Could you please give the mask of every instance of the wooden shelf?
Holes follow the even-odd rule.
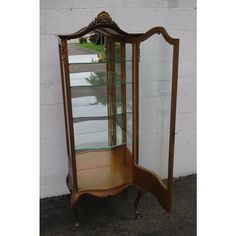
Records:
[[[122,146],[110,150],[98,151],[93,151],[81,153],[76,155],[77,176],[79,191],[92,190],[104,190],[114,188],[122,185],[131,183],[132,181],[131,161],[131,157],[127,151],[126,146]]]

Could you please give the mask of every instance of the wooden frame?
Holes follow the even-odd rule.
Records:
[[[175,130],[176,108],[177,90],[178,68],[179,39],[171,38],[163,27],[156,27],[142,34],[130,34],[121,30],[106,12],[101,12],[88,26],[73,34],[65,35],[58,35],[62,84],[62,90],[64,105],[66,136],[69,165],[69,172],[67,178],[67,184],[70,191],[72,192],[71,203],[72,208],[75,208],[80,196],[86,193],[101,197],[117,194],[130,185],[134,185],[141,189],[146,189],[155,195],[164,209],[169,212],[171,211],[171,202],[173,178],[174,142]],[[116,109],[115,105],[116,97],[116,86],[114,86],[114,74],[115,70],[114,57],[114,41],[120,42],[121,68],[121,92],[122,114],[122,128],[125,132],[127,128],[126,119],[126,65],[125,60],[126,56],[125,47],[125,43],[132,43],[132,152],[128,149],[125,143],[127,138],[124,131],[122,134],[122,146],[102,151],[95,151],[76,153],[75,147],[71,98],[70,73],[68,58],[67,40],[79,38],[92,31],[102,34],[107,38],[107,48],[112,59],[111,63],[107,63],[107,77],[109,82],[107,88],[109,104],[108,105],[108,126],[113,132],[109,137],[109,142],[111,146],[116,144]],[[167,187],[163,182],[159,176],[155,173],[138,165],[139,135],[139,44],[155,34],[161,34],[167,43],[173,45],[172,80],[170,123],[169,146],[168,175],[168,182]],[[107,156],[103,163],[99,157],[99,162],[96,167],[96,160],[88,165],[85,169],[79,170],[77,163],[83,157],[88,157],[91,152],[93,156]],[[96,180],[92,180],[92,178],[86,177],[84,185],[80,182],[87,174],[81,177],[81,172],[86,173],[92,173],[91,168],[99,175],[97,171],[100,168],[105,168],[102,173],[107,173],[107,176],[101,178],[101,189],[97,184]],[[105,183],[114,177],[108,175],[113,172],[118,173],[113,185],[111,182]],[[118,161],[119,157],[123,155],[124,159],[123,165]],[[136,208],[141,195],[140,190],[135,205]],[[89,189],[81,186],[90,186]],[[94,188],[92,182],[95,181]],[[123,172],[127,172],[124,176]]]
[[[134,67],[133,69],[134,91],[134,101],[135,107],[134,114],[136,114],[134,118],[135,128],[134,133],[134,137],[136,144],[135,150],[138,150],[138,102],[139,98],[138,91],[138,66],[139,48],[139,44],[155,34],[161,34],[164,38],[169,44],[173,45],[173,51],[172,74],[171,104],[170,126],[169,143],[169,149],[168,172],[168,183],[167,188],[163,183],[159,176],[153,172],[141,167],[136,164],[138,160],[138,154],[134,153],[134,159],[136,159],[134,166],[134,171],[135,181],[144,188],[148,189],[151,192],[158,198],[160,203],[165,210],[169,212],[171,211],[171,201],[173,182],[174,151],[175,129],[176,112],[177,96],[178,67],[179,49],[179,39],[171,38],[163,27],[155,27],[143,34],[133,39],[133,63]],[[155,175],[155,181],[160,183],[154,187],[152,182]],[[143,179],[147,180],[150,185],[141,183]],[[144,172],[150,172],[148,174]]]

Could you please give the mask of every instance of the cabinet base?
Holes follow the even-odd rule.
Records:
[[[73,230],[79,230],[80,228],[79,218],[79,214],[76,206],[79,199],[83,194],[89,194],[98,197],[105,198],[103,197],[113,196],[119,194],[120,192],[124,192],[124,193],[127,197],[127,187],[131,186],[135,186],[137,189],[137,195],[134,204],[134,219],[138,220],[139,219],[141,218],[141,214],[140,213],[137,209],[138,209],[138,205],[143,195],[144,191],[139,187],[135,185],[130,183],[131,184],[126,184],[109,190],[85,191],[81,192],[77,191],[72,192],[71,199],[71,207],[75,216],[76,220],[74,226],[73,225]]]

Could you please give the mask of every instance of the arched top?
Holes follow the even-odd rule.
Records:
[[[90,32],[93,31],[102,35],[107,36],[130,37],[128,36],[130,35],[126,32],[120,29],[118,25],[115,23],[107,12],[103,11],[104,12],[100,12],[94,20],[86,27],[85,27],[78,31],[72,34],[64,35],[59,35],[57,36],[61,39],[65,39],[70,40],[68,39],[73,39],[81,37]]]
[[[142,42],[144,41],[153,35],[157,33],[157,34],[161,34],[168,43],[173,45],[178,43],[179,39],[175,38],[172,38],[167,32],[164,27],[155,27],[151,29],[146,32],[147,33],[140,34],[133,40],[136,42]]]
[[[107,36],[112,36],[122,38],[127,42],[132,43],[132,42],[136,42],[138,43],[143,41],[147,39],[156,33],[158,34],[162,34],[162,35],[167,42],[173,45],[177,43],[178,39],[172,38],[163,27],[155,27],[149,30],[145,33],[128,33],[119,28],[119,26],[112,19],[108,13],[104,11],[101,11],[97,16],[89,25],[74,33],[65,35],[58,35],[59,38],[67,40],[74,39],[81,37],[91,32],[95,32],[102,35]]]

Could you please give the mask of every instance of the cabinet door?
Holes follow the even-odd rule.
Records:
[[[134,43],[133,54],[134,71],[133,76],[134,106],[134,158],[135,162],[134,167],[134,182],[141,187],[153,193],[158,199],[163,208],[170,212],[171,208],[171,198],[172,188],[173,166],[175,123],[176,103],[177,81],[178,53],[178,39],[171,39],[164,30],[164,37],[160,33],[159,28],[155,28],[139,38],[139,41]]]

